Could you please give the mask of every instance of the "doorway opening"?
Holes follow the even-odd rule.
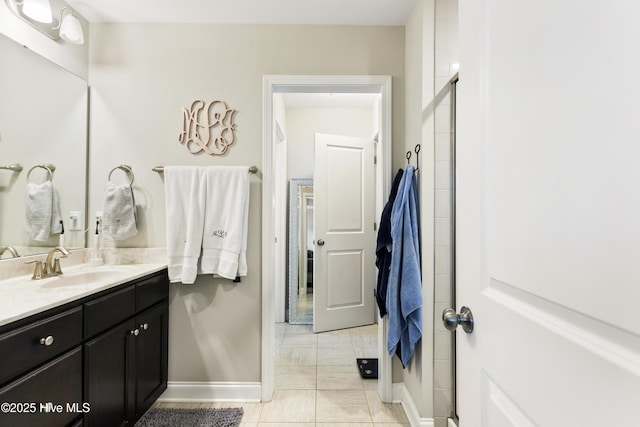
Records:
[[[262,264],[263,286],[262,334],[263,338],[262,355],[262,401],[271,401],[274,389],[274,365],[276,321],[284,321],[285,313],[285,292],[286,226],[286,186],[287,176],[283,172],[283,149],[287,146],[283,143],[287,136],[276,119],[278,106],[274,102],[274,94],[314,93],[319,94],[378,94],[380,99],[377,154],[380,201],[388,195],[391,178],[391,78],[387,76],[264,76],[263,83],[263,216]],[[378,322],[378,333],[379,375],[378,390],[383,401],[391,402],[391,358],[387,356],[383,348],[387,320]]]

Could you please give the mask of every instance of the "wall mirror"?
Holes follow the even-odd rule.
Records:
[[[291,179],[289,183],[289,239],[288,262],[289,324],[313,324],[313,294],[314,230],[314,226],[313,179]]]
[[[43,241],[33,240],[25,228],[25,193],[28,180],[38,184],[49,178],[45,168],[36,168],[29,172],[35,166],[41,164],[53,164],[55,168],[52,179],[52,185],[58,197],[61,217],[64,221],[65,233],[64,243],[67,248],[84,248],[85,242],[86,186],[88,107],[88,89],[86,81],[73,74],[5,36],[0,34],[0,56],[2,63],[0,70],[0,247],[11,246],[14,251],[3,251],[2,259],[13,257],[16,253],[23,256],[47,252],[50,248],[58,245],[60,241],[59,234],[53,234]],[[69,217],[71,211],[82,211],[82,218],[75,228],[70,226]],[[11,165],[22,165],[21,171],[5,167]]]

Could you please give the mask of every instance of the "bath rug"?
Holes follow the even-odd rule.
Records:
[[[240,424],[243,414],[243,408],[152,408],[136,423],[134,427],[174,427],[178,426],[183,427],[236,427]]]
[[[358,358],[357,363],[360,374],[362,378],[367,379],[378,379],[378,358],[370,359]]]

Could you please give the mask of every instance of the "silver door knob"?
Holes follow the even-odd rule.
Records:
[[[450,331],[454,331],[458,325],[462,325],[464,332],[469,333],[473,332],[474,325],[474,321],[473,316],[471,310],[467,307],[462,306],[460,314],[457,314],[454,309],[450,308],[445,309],[442,314],[442,321],[445,328]]]
[[[323,246],[325,243],[326,242],[322,239],[319,239],[317,242],[317,243],[319,246]]]

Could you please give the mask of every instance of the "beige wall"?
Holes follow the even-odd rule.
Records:
[[[89,62],[91,94],[89,213],[101,209],[103,187],[110,169],[121,163],[132,165],[136,178],[134,189],[139,208],[141,231],[137,236],[119,244],[124,247],[165,246],[164,188],[162,176],[150,170],[154,165],[261,165],[262,145],[262,76],[277,74],[319,74],[392,75],[393,82],[394,165],[400,165],[404,130],[404,27],[253,26],[245,25],[93,24]],[[169,380],[174,381],[215,381],[260,382],[261,342],[261,177],[259,173],[251,178],[248,261],[248,275],[239,285],[202,276],[194,285],[171,285],[170,364]],[[196,99],[223,100],[236,110],[237,140],[224,157],[193,156],[176,140],[181,129],[182,109]]]
[[[286,131],[288,139],[288,178],[314,178],[314,161],[315,133],[322,133],[365,138],[371,138],[373,134],[373,119],[372,108],[287,108],[287,122]]]
[[[433,111],[434,35],[433,26],[435,10],[435,0],[417,0],[406,27],[406,68],[407,86],[405,116],[406,130],[406,140],[404,151],[413,151],[416,144],[421,144],[419,173],[421,228],[423,295],[423,335],[420,345],[407,369],[400,371],[398,360],[394,358],[394,371],[393,382],[403,382],[415,405],[420,417],[433,418],[433,280],[434,276],[433,223],[433,190],[434,116]],[[416,165],[414,153],[411,164]]]

